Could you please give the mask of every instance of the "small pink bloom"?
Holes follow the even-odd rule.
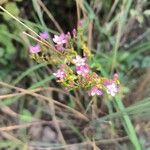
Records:
[[[80,27],[84,26],[83,25],[83,20],[79,20],[78,25]]]
[[[72,37],[71,36],[70,32],[67,32],[66,37],[67,41],[68,40]]]
[[[77,74],[82,75],[84,77],[86,77],[88,74],[90,70],[88,65],[86,63],[85,65],[77,66],[76,69]]]
[[[35,54],[41,51],[40,46],[39,44],[38,44],[34,46],[30,46],[29,48],[29,52],[32,54]]]
[[[63,71],[65,68],[65,64],[61,64],[60,67]]]
[[[76,37],[77,33],[75,27],[72,31],[72,34],[74,38]]]
[[[48,39],[49,37],[49,36],[48,32],[41,32],[40,35],[41,39]]]
[[[61,69],[59,69],[59,71],[58,69],[56,73],[53,73],[54,76],[60,79],[64,79],[65,75],[65,72]]]
[[[113,80],[118,80],[119,76],[116,72],[113,76]]]
[[[59,35],[61,36],[55,35],[54,36],[53,41],[57,44],[59,45],[64,44],[67,42],[66,37],[67,36],[63,33],[61,34]]]
[[[65,92],[69,92],[69,90],[66,86],[64,89]]]
[[[71,35],[70,32],[67,32],[66,37],[66,48],[69,47],[69,40],[71,39]]]
[[[107,90],[106,90],[108,94],[113,95],[111,96],[115,96],[118,91],[118,88],[116,84],[115,83],[111,83],[113,84],[110,84],[106,86],[107,88]]]
[[[81,56],[77,55],[75,59],[73,59],[73,63],[77,66],[81,66],[85,65],[86,58],[81,58]]]
[[[59,44],[55,45],[56,49],[61,52],[63,52],[65,50],[62,44],[58,45]]]
[[[99,95],[99,96],[103,94],[101,90],[100,90],[95,86],[89,91],[89,95],[94,96],[95,95]]]
[[[98,76],[94,71],[93,76],[94,78],[98,78]]]
[[[110,85],[114,83],[114,81],[110,79],[109,81],[108,79],[104,81],[104,84],[105,86]]]

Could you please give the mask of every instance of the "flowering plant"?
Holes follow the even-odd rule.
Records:
[[[54,42],[55,52],[52,52],[48,51],[46,47],[41,44],[40,45],[38,44],[34,46],[30,46],[29,51],[31,55],[32,58],[39,62],[44,62],[42,61],[52,64],[57,64],[58,68],[58,69],[53,75],[57,78],[57,82],[58,82],[64,87],[68,90],[72,90],[76,89],[80,87],[85,89],[87,90],[89,95],[92,96],[97,95],[101,95],[105,92],[110,95],[113,96],[118,92],[118,84],[119,86],[118,74],[114,74],[113,79],[108,79],[104,77],[99,76],[96,72],[92,71],[92,69],[89,64],[89,62],[92,56],[90,49],[88,48],[86,39],[84,37],[84,33],[80,25],[77,29],[73,29],[71,33],[70,32],[66,33],[68,34],[62,33],[59,35],[54,35],[53,42]],[[40,33],[39,37],[43,40],[48,40],[49,36],[47,32],[42,32],[44,33]]]

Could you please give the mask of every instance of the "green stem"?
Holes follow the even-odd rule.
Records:
[[[121,98],[116,96],[115,99],[117,106],[117,110],[119,107],[120,111],[122,111],[124,115],[123,116],[123,117],[125,124],[124,123],[125,128],[127,131],[129,137],[131,141],[135,148],[135,150],[141,150],[141,148],[138,138],[136,134],[136,132],[128,115],[125,111],[125,108],[121,100]]]
[[[93,97],[87,106],[86,110],[85,111],[85,115],[87,113],[90,108],[90,107],[94,101],[95,100],[95,96],[93,96]]]

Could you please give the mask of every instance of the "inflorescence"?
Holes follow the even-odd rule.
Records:
[[[90,49],[88,48],[86,39],[84,36],[84,32],[81,27],[78,27],[78,29],[73,29],[71,33],[70,32],[66,33],[68,34],[62,33],[59,35],[55,35],[52,39],[55,48],[59,53],[54,52],[50,52],[46,47],[41,44],[38,44],[34,46],[30,46],[29,49],[30,54],[31,58],[35,59],[36,61],[41,62],[43,61],[52,64],[56,64],[58,67],[58,71],[57,69],[55,73],[52,74],[57,78],[57,82],[58,82],[64,87],[68,90],[72,90],[80,88],[83,88],[87,90],[89,95],[92,96],[96,95],[100,96],[105,93],[104,92],[112,96],[115,96],[118,91],[119,80],[118,79],[118,74],[114,74],[112,79],[108,79],[104,77],[99,76],[96,72],[92,71],[92,69],[89,64],[89,61],[92,56],[91,53]],[[41,40],[48,40],[50,37],[48,33],[47,32],[43,32],[39,34]]]

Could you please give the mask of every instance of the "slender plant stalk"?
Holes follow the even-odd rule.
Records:
[[[76,0],[76,4],[77,14],[77,26],[80,20],[80,9],[78,0]]]
[[[120,97],[118,96],[116,96],[115,99],[117,109],[119,108],[120,111],[123,112],[123,119],[125,123],[124,125],[126,130],[127,130],[128,135],[131,141],[135,148],[135,150],[141,150],[141,148],[138,138],[136,134],[136,132],[130,119],[129,115],[128,115],[126,111],[125,113],[125,108],[122,102]]]
[[[61,34],[63,31],[63,30],[59,24],[55,19],[54,17],[44,4],[41,0],[36,1],[38,2],[41,7],[42,9],[43,7],[43,10],[47,15],[53,22],[56,27]]]
[[[0,7],[1,11],[2,10],[10,16],[15,20],[25,27],[27,29],[30,31],[39,38],[41,39],[41,38],[38,34],[25,24],[17,18],[14,16],[8,11],[1,6]],[[54,50],[56,51],[55,52],[59,53],[58,52],[57,50],[55,50],[55,47],[49,43],[49,42],[45,40],[41,40],[44,44],[45,42],[45,46],[46,44],[50,49]],[[26,33],[26,35],[30,36],[31,38],[32,36]],[[33,38],[36,40],[37,40],[37,38]],[[25,32],[24,31],[24,33],[25,33]]]
[[[122,34],[123,36],[123,30],[122,32],[123,27],[125,24],[127,17],[128,12],[129,14],[129,10],[131,6],[132,2],[132,0],[127,0],[129,1],[123,0],[123,2],[121,10],[119,17],[118,24],[118,31],[116,35],[116,42],[113,49],[113,55],[112,60],[111,73],[112,73],[117,64],[117,59],[119,46],[121,38]]]
[[[10,16],[15,20],[25,27],[27,29],[37,36],[39,37],[39,35],[29,27],[22,22],[17,18],[14,16],[9,12],[1,6],[0,7],[1,11],[2,10]]]
[[[106,21],[107,23],[110,19],[119,1],[120,0],[115,0],[112,6],[107,18],[106,17]]]
[[[92,105],[92,104],[95,100],[95,96],[94,96],[89,103],[86,108],[85,113],[86,114],[89,110]]]

